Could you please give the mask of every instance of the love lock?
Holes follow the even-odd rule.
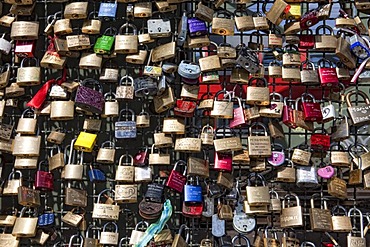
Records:
[[[285,163],[285,157],[284,148],[281,144],[277,143],[274,143],[273,146],[272,154],[268,159],[268,163],[272,165],[273,166],[279,166]],[[280,150],[276,150],[276,147],[278,146]]]

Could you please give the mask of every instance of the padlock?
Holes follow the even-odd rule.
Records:
[[[147,27],[143,27],[139,30],[138,34],[138,38],[139,44],[146,44],[151,43],[155,41],[155,39],[151,38],[149,34],[150,33],[146,33],[144,32],[148,30],[148,28]]]
[[[189,230],[187,226],[183,224],[183,225],[180,226],[179,231],[175,236],[172,244],[171,247],[187,247],[190,239],[190,234],[188,230]],[[186,232],[186,239],[183,238],[182,235],[183,232]]]
[[[219,138],[215,140],[214,141],[215,152],[226,153],[230,153],[233,151],[239,151],[243,149],[242,146],[240,137],[235,137],[231,135],[225,136],[225,129],[218,129],[215,134],[216,134],[217,137],[217,132],[219,132],[223,133],[224,138]]]
[[[331,101],[329,99],[329,104],[327,106],[321,107],[321,110],[323,118],[322,122],[326,123],[331,121],[337,118],[337,113],[335,108]]]
[[[253,20],[255,29],[258,30],[268,30],[269,28],[269,27],[266,16],[265,16],[260,12],[253,14]]]
[[[23,58],[21,62],[20,67],[17,71],[17,82],[16,80],[17,85],[22,86],[30,86],[39,85],[40,83],[40,69],[38,61],[36,58]],[[25,64],[26,60],[28,62],[28,66],[27,68]],[[31,65],[31,61],[34,61],[34,65]]]
[[[199,78],[197,77],[199,77],[201,73],[201,69],[199,65],[186,60],[182,60],[179,65],[178,68],[178,73],[181,77],[194,80]],[[198,97],[198,94],[197,95]]]
[[[322,122],[323,118],[323,116],[321,110],[320,103],[318,103],[313,95],[308,93],[305,93],[301,95],[302,101],[302,105],[303,111],[304,121],[315,122]],[[307,101],[307,99],[308,97],[312,99],[312,102]]]
[[[102,36],[98,37],[94,45],[94,49],[93,47],[95,53],[98,54],[104,55],[105,54],[111,54],[112,48],[115,41],[115,38],[117,34],[117,30],[113,27],[108,27],[104,32]]]
[[[281,241],[281,247],[297,247],[300,245],[300,241],[299,240],[296,236],[294,229],[290,228],[288,229],[284,229],[283,231],[283,235]],[[291,234],[292,233],[294,234]]]
[[[85,131],[95,133],[99,132],[101,128],[102,124],[102,120],[100,119],[89,118],[85,118],[84,120],[82,129]]]
[[[252,105],[266,106],[270,104],[270,94],[266,79],[262,78],[254,78],[252,77],[249,81],[247,90],[246,103]],[[252,82],[256,81],[257,85],[256,86],[252,86]],[[263,87],[257,86],[262,83],[263,83]]]
[[[102,65],[102,56],[98,55],[95,53],[83,52],[80,59],[79,66],[80,69],[93,70],[100,70]]]
[[[115,161],[115,145],[113,142],[109,141],[106,141],[102,143],[97,155],[96,160],[97,162],[107,164],[113,164]]]
[[[90,40],[88,35],[84,34],[72,34],[74,35],[70,35],[66,36],[67,46],[68,50],[71,51],[77,51],[89,49],[91,46]]]
[[[252,206],[263,206],[267,205],[267,206],[271,204],[271,198],[270,200],[269,190],[268,186],[266,186],[264,177],[262,175],[255,173],[251,173],[248,177],[248,184],[246,188],[246,197],[249,205]],[[255,184],[256,185],[252,186],[251,181],[253,177],[254,179]],[[258,180],[262,183],[259,187],[257,184]]]
[[[296,169],[295,169],[293,161],[292,162],[289,158],[288,161],[287,159],[288,163],[291,166],[280,167],[278,170],[276,180],[279,181],[289,183],[295,183],[296,181]]]
[[[339,82],[338,76],[337,75],[336,70],[333,66],[332,62],[327,59],[323,58],[318,61],[319,67],[319,74],[320,82],[322,87],[334,87],[338,86]],[[328,63],[330,67],[325,67],[325,64]]]
[[[319,8],[314,8],[316,9],[309,10],[303,15],[302,16],[300,20],[300,26],[302,30],[305,30],[311,27],[312,26],[316,25],[319,21]]]
[[[0,18],[0,25],[4,26],[5,27],[11,27],[11,25],[16,19],[14,15],[13,17],[10,13],[6,15],[4,15],[1,17]]]
[[[113,190],[109,189],[104,189],[99,193],[96,204],[95,202],[93,207],[92,218],[95,219],[100,219],[109,221],[113,221],[118,220],[119,216],[120,209],[119,205],[110,204],[104,203],[101,202],[101,198],[105,193],[110,192],[114,192]],[[99,243],[103,244],[102,241],[101,243],[102,237]],[[108,242],[105,244],[113,244]]]
[[[269,94],[271,99],[270,102],[270,106],[265,108],[260,108],[259,112],[260,116],[264,117],[273,118],[281,118],[282,116],[284,103],[283,102],[283,97],[281,94],[274,92]],[[276,95],[278,99],[277,101],[276,99]]]
[[[235,16],[235,23],[237,30],[241,32],[248,31],[255,29],[255,28],[252,15],[248,15],[246,11],[240,10],[235,10],[234,14]]]
[[[281,213],[280,220],[281,227],[286,228],[288,228],[293,227],[291,228],[299,227],[303,226],[303,217],[302,208],[300,205],[300,201],[297,195],[296,195],[292,193],[285,195],[285,196],[282,202],[282,209]],[[295,199],[296,203],[296,205],[294,206],[290,206],[290,202],[287,206],[285,202],[291,199],[291,198]]]
[[[115,196],[114,201],[118,203],[137,203],[138,197],[138,185],[136,184],[116,184],[115,189]]]
[[[233,118],[233,104],[231,101],[231,93],[223,90],[217,92],[215,96],[214,101],[213,108],[210,114],[211,116],[216,118],[231,119]],[[228,99],[228,101],[223,100],[223,101],[218,100],[218,96],[221,94],[225,95],[224,96],[224,99]]]
[[[144,221],[141,221],[137,223],[134,230],[132,230],[130,238],[129,244],[132,245],[138,244],[144,235],[145,233],[145,229],[149,227],[148,222]],[[141,230],[139,230],[139,228],[141,225]]]
[[[16,130],[17,133],[21,134],[32,135],[36,134],[37,122],[37,117],[33,110],[31,108],[27,108],[22,114],[20,120],[19,118],[18,124]],[[26,117],[26,114],[32,114],[30,115],[34,117],[30,118]]]
[[[78,208],[74,208],[70,211],[69,211],[64,215],[63,215],[61,220],[62,222],[75,227],[79,227],[84,219],[85,212],[84,209],[79,210],[79,213],[75,212],[79,209]]]
[[[332,166],[345,167],[349,167],[350,165],[349,157],[348,156],[347,152],[344,147],[343,144],[336,143],[332,143],[330,147],[330,162]],[[332,149],[337,146],[337,150]]]
[[[333,30],[330,26],[326,25],[321,25],[316,28],[315,35],[315,49],[319,51],[333,52],[336,50],[337,46],[337,39],[333,34]],[[329,30],[329,34],[327,34],[326,35],[325,30]],[[320,30],[323,30],[323,34],[320,34]]]
[[[340,61],[339,60],[336,64],[336,69],[338,80],[342,82],[342,81],[346,82],[345,81],[351,80],[352,77],[351,76],[349,70],[349,68]]]
[[[160,12],[157,12],[152,15],[152,18],[148,19],[147,22],[148,32],[152,39],[153,38],[158,38],[169,37],[171,34],[171,23],[170,19],[163,17],[162,18]],[[153,16],[157,16],[160,18],[153,18]]]
[[[204,155],[203,158],[192,157],[188,157],[188,162],[187,175],[190,176],[197,176],[206,178],[209,177],[209,159],[204,150],[203,151]]]
[[[149,165],[170,165],[170,154],[166,153],[161,153],[160,150],[155,147],[155,144],[153,144],[151,148],[151,152],[149,155]],[[158,153],[155,153],[154,150],[157,149],[158,151]]]
[[[350,155],[352,158],[352,162],[354,162],[357,166],[361,165],[362,170],[367,170],[370,166],[369,154],[370,155],[368,148],[365,148],[367,147],[363,145],[358,143],[359,144],[349,146],[348,149],[348,151]],[[359,147],[361,150],[360,152],[358,149]],[[355,148],[355,150],[352,149]],[[358,154],[361,153],[360,155]]]
[[[40,155],[40,151],[41,137],[39,134],[39,130],[36,136],[22,136],[21,134],[17,134],[12,142],[12,154],[13,156],[22,157],[37,157]]]
[[[328,194],[343,200],[347,198],[347,182],[341,178],[336,177],[332,177],[328,182]]]
[[[298,127],[302,128],[309,131],[313,131],[313,122],[305,121],[304,118],[304,114],[302,110],[300,110],[300,104],[299,104],[302,100],[302,98],[300,97],[295,100],[295,109],[293,110],[294,120],[294,124]]]
[[[342,141],[349,138],[350,134],[350,129],[348,121],[347,116],[345,116],[339,115],[337,119],[334,120],[335,124],[331,136],[332,141],[336,141],[337,142]],[[337,121],[338,119],[339,123]]]
[[[25,214],[27,209],[29,210],[31,209],[27,207],[23,207],[21,211],[20,216],[16,220],[12,231],[12,235],[19,238],[35,237],[36,235],[37,224],[38,220],[36,211],[35,210],[32,216],[29,212],[29,217],[24,217],[24,213]]]
[[[337,35],[339,36],[337,40],[337,47],[335,51],[336,56],[337,56],[344,65],[351,69],[354,69],[356,66],[356,58],[354,55],[351,51],[350,43],[348,41],[346,37],[347,33],[339,31],[338,31]]]
[[[68,19],[86,19],[87,17],[88,2],[72,2],[74,3],[69,3],[65,6],[64,13],[64,17]]]
[[[319,194],[315,194],[311,197],[310,201],[311,207],[309,210],[310,216],[310,221],[311,229],[314,231],[322,231],[329,232],[333,230],[332,221],[331,210],[327,209],[327,205],[326,198],[321,199]],[[322,204],[321,200],[323,200],[323,204],[324,206],[320,208],[315,208],[314,202],[315,198],[315,197],[319,197],[321,203],[319,204]]]
[[[269,77],[274,78],[281,78],[282,76],[282,65],[276,60],[274,60],[269,64],[268,69],[268,73]]]
[[[297,180],[296,178],[296,183],[298,187],[312,188],[316,188],[319,184],[318,182],[317,169],[314,165],[310,166],[299,166],[296,170],[296,174]]]
[[[22,186],[22,175],[21,171],[15,171],[10,173],[6,182],[5,183],[4,188],[2,194],[5,195],[18,195],[18,187]],[[15,178],[16,173],[17,174],[19,175],[19,178]]]
[[[103,110],[104,105],[104,101],[103,90],[101,85],[97,80],[90,78],[88,78],[83,80],[80,86],[77,90],[75,98],[75,105],[86,111],[94,113],[101,114]],[[92,89],[94,88],[89,88],[88,85],[92,85],[95,89],[95,85],[96,86],[98,90]]]
[[[213,17],[212,24],[212,28],[211,33],[226,36],[232,36],[234,35],[234,31],[235,25],[234,16],[231,12],[224,10],[223,11],[219,11],[215,12],[215,16]]]
[[[138,42],[137,27],[132,24],[126,23],[121,26],[118,33],[119,33],[116,37],[114,50],[116,53],[125,54],[133,54],[138,52]],[[129,27],[130,28],[132,29],[132,33],[128,33],[128,32]],[[124,29],[126,29],[125,33],[123,33]]]
[[[99,246],[100,235],[101,233],[100,228],[95,226],[91,224],[87,227],[86,232],[86,236],[84,240],[84,247],[95,247]],[[94,234],[95,231],[95,236]]]
[[[77,151],[75,151],[76,154],[74,154],[73,148],[76,141],[76,139],[73,139],[71,142],[70,147],[68,161],[66,165],[64,166],[63,173],[64,179],[75,180],[81,180],[83,175],[83,153],[80,154],[80,158],[77,162],[73,159],[72,158],[73,155],[75,155],[75,157],[77,157]],[[67,145],[66,149],[68,147]]]
[[[269,211],[274,212],[272,213],[280,214],[281,212],[281,201],[279,197],[279,194],[273,189],[269,191],[271,203],[269,207]]]
[[[52,170],[64,167],[65,163],[64,162],[64,153],[62,153],[59,145],[56,145],[57,151],[56,155],[55,153],[54,155],[55,146],[51,148],[50,153],[50,155],[48,159],[49,169],[49,171],[53,171]]]
[[[103,227],[102,231],[100,235],[100,239],[99,244],[105,245],[103,244],[112,245],[117,245],[119,240],[119,238],[118,225],[114,222],[107,222]],[[113,232],[109,232],[108,233],[107,228],[110,225],[114,226],[113,227]]]
[[[196,177],[196,181],[195,183],[194,179],[189,179],[187,183],[184,187],[184,202],[187,204],[199,204],[203,203],[202,188],[200,184],[199,183],[199,179],[200,178]]]
[[[135,3],[134,10],[134,17],[141,18],[147,18],[152,16],[152,2],[141,2],[139,3]]]
[[[353,219],[354,217],[357,222],[356,218],[360,218],[359,219],[360,223],[360,236],[354,236],[352,232],[352,230],[347,236],[347,246],[352,247],[356,246],[360,247],[364,247],[368,245],[366,243],[366,239],[364,236],[363,216],[362,212],[358,209],[359,208],[354,207],[348,211],[348,217],[350,217],[352,222],[352,217]]]
[[[127,154],[125,154],[121,156],[120,157],[116,171],[115,176],[115,180],[121,182],[129,183],[133,183],[134,181],[134,174],[135,170],[133,164],[134,166],[134,160],[132,156]],[[123,160],[126,156],[126,160],[124,163]],[[128,161],[127,159],[128,157]]]
[[[74,101],[70,100],[66,101],[61,100],[51,101],[50,118],[51,120],[64,121],[72,120],[74,117]]]
[[[259,60],[256,52],[247,47],[241,47],[239,50],[238,56],[236,60],[236,63],[250,73],[256,73],[260,70],[259,63],[260,65]]]
[[[249,156],[255,158],[264,157],[268,158],[272,155],[271,148],[271,140],[267,133],[267,130],[264,124],[259,122],[255,122],[249,127],[248,146]],[[264,136],[253,136],[253,134],[252,129],[253,129],[258,126],[263,128]]]
[[[370,122],[370,101],[368,97],[363,91],[357,90],[355,91],[351,91],[346,94],[346,97],[347,109],[352,121],[353,126],[361,126]],[[353,95],[359,96],[363,98],[365,102],[365,105],[363,105],[353,106],[350,99]]]
[[[332,209],[331,211],[332,215],[332,220],[333,232],[350,232],[352,229],[352,223],[350,217],[346,216],[348,215],[347,211],[343,206],[339,205],[335,205]],[[344,216],[343,214],[339,215],[338,214],[339,210],[340,211],[344,212]]]
[[[310,144],[312,149],[315,151],[328,151],[330,148],[330,137],[327,133],[325,129],[315,128],[311,136]],[[317,133],[318,130],[321,130],[322,133]]]
[[[174,168],[172,169],[170,174],[166,183],[166,186],[174,190],[179,193],[183,193],[182,192],[187,180],[186,177],[186,162],[181,160],[180,160],[176,162]],[[185,165],[185,169],[182,175],[180,172],[176,171],[177,166],[182,164],[183,165]]]
[[[276,246],[280,246],[280,242],[279,242],[277,234],[273,227],[266,226],[263,237],[264,247]],[[269,235],[269,229],[271,229],[270,232],[272,234],[270,238]]]
[[[18,186],[18,204],[25,206],[35,207],[39,207],[41,205],[40,198],[40,191],[35,189],[24,186],[20,186],[19,188]]]
[[[96,34],[100,34],[101,24],[102,24],[101,20],[97,19],[97,12],[95,11],[89,13],[88,18],[83,21],[83,26],[82,24],[81,32],[85,34],[89,34],[93,35]]]
[[[202,145],[214,145],[213,141],[214,139],[214,131],[213,127],[207,124],[208,125],[203,126],[200,137],[202,142]]]
[[[248,44],[248,48],[253,49],[251,50],[255,50],[262,51],[264,48],[263,41],[263,37],[261,33],[257,31],[255,31],[251,33],[250,38]],[[254,41],[254,36],[257,39],[255,40]]]
[[[121,100],[129,100],[134,98],[134,81],[132,77],[127,75],[121,78],[119,84],[116,89],[116,99]],[[124,81],[125,79],[125,83],[123,83]]]
[[[10,51],[11,47],[11,45],[10,41],[6,40],[5,37],[5,32],[0,38],[0,52],[6,55],[8,55]]]
[[[34,185],[37,190],[48,191],[52,191],[54,188],[54,178],[53,174],[49,171],[40,170],[43,164],[46,165],[47,161],[41,161],[38,166],[38,169],[35,175],[35,180]]]
[[[76,141],[74,144],[74,148],[77,150],[85,152],[92,152],[94,147],[97,140],[97,134],[90,133],[83,131],[81,131],[78,136]]]
[[[144,197],[146,201],[158,203],[162,203],[164,198],[163,196],[164,194],[164,187],[165,179],[161,184],[159,180],[158,183],[154,182],[148,184],[148,187]]]
[[[173,88],[169,86],[167,86],[163,93],[160,95],[158,95],[154,96],[153,100],[155,112],[160,113],[161,113],[171,108],[175,105],[175,101]],[[135,90],[135,94],[136,96],[136,92]]]
[[[14,21],[11,26],[10,37],[13,40],[36,40],[38,39],[39,31],[39,23],[35,21]]]
[[[104,118],[113,117],[117,117],[119,114],[119,104],[116,99],[116,94],[114,93],[106,93],[104,96],[104,108],[103,112],[101,116]]]
[[[316,85],[320,84],[318,73],[316,69],[314,64],[309,60],[304,60],[306,61],[302,62],[300,69],[301,69],[301,80],[302,84],[311,86],[312,85]]]
[[[225,203],[221,203],[220,197],[218,200],[217,211],[218,209],[218,216],[220,220],[222,220],[229,221],[233,219],[233,212],[231,207],[227,202]]]
[[[279,25],[285,17],[288,11],[289,11],[290,5],[288,4],[283,0],[277,0],[279,1],[275,1],[274,3],[268,11],[266,11],[266,2],[264,2],[263,8],[266,15],[266,18],[274,24],[277,25]]]
[[[0,80],[0,88],[2,89],[6,87],[8,85],[10,77],[11,71],[10,73],[10,68],[11,68],[10,64],[7,63],[5,64],[1,67]]]
[[[150,116],[148,112],[144,111],[140,112],[136,117],[136,122],[137,128],[146,128],[150,127]]]
[[[283,62],[283,66],[290,67],[294,66],[296,67],[301,65],[300,55],[298,52],[298,47],[294,45],[287,45],[284,47]]]
[[[157,63],[163,61],[167,59],[171,59],[171,58],[175,57],[176,54],[175,50],[176,44],[174,40],[174,36],[172,34],[172,41],[170,42],[159,45],[153,48],[152,59],[151,59],[153,63]]]
[[[99,8],[98,17],[106,21],[113,20],[115,20],[117,9],[117,5],[118,7],[117,1],[113,2],[101,2]]]
[[[230,128],[234,128],[239,127],[245,124],[246,122],[245,116],[244,113],[244,109],[243,109],[241,101],[239,97],[236,98],[238,102],[238,107],[233,109],[233,119],[230,120],[229,124]]]
[[[135,119],[135,113],[130,109],[127,110],[123,109],[122,111],[121,109],[119,116],[120,116],[118,120],[115,124],[115,137],[118,139],[125,139],[136,138],[137,131]],[[123,113],[127,113],[126,114],[125,116],[126,120],[122,120]],[[131,115],[131,120],[127,120],[129,115]]]
[[[285,2],[289,3],[290,7],[290,8],[287,14],[286,15],[286,19],[290,19],[299,20],[301,19],[301,4],[297,1],[296,0],[290,1],[288,0]]]
[[[302,30],[300,35],[299,38],[299,42],[298,47],[301,49],[313,49],[315,46],[315,36],[313,35],[313,31],[310,29],[305,29],[307,30]]]
[[[181,134],[181,135],[185,134],[185,125],[184,120],[180,118],[166,117],[163,121],[163,133],[166,134]]]
[[[272,146],[273,146],[272,155],[267,159],[268,163],[272,165],[273,166],[281,166],[285,161],[285,157],[284,148],[281,144],[277,143],[273,143]]]
[[[282,122],[288,127],[293,129],[297,128],[294,117],[294,107],[291,106],[294,105],[289,103],[292,101],[292,100],[286,97],[284,98],[283,113],[283,120]]]

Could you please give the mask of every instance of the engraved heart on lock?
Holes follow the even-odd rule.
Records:
[[[274,149],[276,149],[276,145],[277,146],[282,150],[274,150],[273,149],[272,154],[268,159],[268,163],[272,165],[273,166],[279,166],[285,163],[285,158],[284,147],[280,144],[276,143],[274,144],[273,145]]]
[[[335,172],[334,168],[332,166],[328,165],[329,166],[326,166],[322,168],[318,169],[317,173],[318,173],[319,176],[325,179],[329,179],[334,176]]]

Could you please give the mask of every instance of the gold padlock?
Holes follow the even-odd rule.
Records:
[[[87,19],[84,20],[81,30],[81,32],[85,34],[89,34],[93,35],[96,34],[100,34],[101,24],[101,20],[97,19],[96,16],[96,12],[90,12]]]
[[[20,120],[19,118],[18,124],[16,130],[17,133],[22,134],[33,135],[36,133],[37,125],[37,117],[35,113],[31,108],[27,108],[22,114]],[[26,114],[30,116],[32,117],[26,117]]]
[[[259,122],[253,122],[249,129],[248,144],[248,146],[249,156],[255,158],[266,157],[266,158],[270,157],[272,153],[271,148],[271,139],[269,135],[268,137],[267,130],[264,124]],[[263,128],[264,136],[252,136],[252,129],[259,126]]]
[[[234,13],[235,17],[235,23],[236,27],[240,32],[249,31],[255,29],[253,18],[252,16],[248,15],[247,15],[246,11],[238,10],[237,9]]]
[[[96,160],[97,162],[105,164],[113,164],[115,161],[115,144],[112,142],[110,141],[106,141],[102,143],[97,155]]]
[[[38,157],[40,154],[40,152],[41,136],[37,135],[38,136],[22,136],[19,134],[17,134],[14,139],[12,146],[13,146],[12,153],[14,156],[29,157]]]
[[[115,41],[115,45],[114,49],[116,53],[125,54],[134,54],[138,52],[138,39],[137,30],[136,26],[132,24],[126,23],[121,26],[119,30],[119,34],[116,36]],[[132,33],[128,33],[127,29],[131,28],[132,29]],[[125,33],[123,33],[124,28],[125,29],[126,29]]]
[[[160,150],[155,147],[155,144],[153,144],[151,148],[151,152],[149,155],[149,165],[169,165],[171,164],[170,159],[170,154],[166,153],[161,153]],[[154,150],[157,149],[158,151],[158,153],[155,153]]]
[[[264,177],[262,175],[255,173],[251,173],[248,177],[248,184],[246,188],[246,197],[249,205],[252,206],[269,206],[271,203],[270,195],[269,194],[269,190],[268,186],[266,186]],[[255,184],[253,187],[251,183],[252,178],[254,178]],[[257,182],[259,179],[262,184],[258,186],[257,187]]]
[[[74,101],[68,100],[70,101],[64,101],[58,100],[60,101],[52,101],[51,104],[50,116],[51,120],[64,121],[73,120],[74,118]]]
[[[339,205],[335,205],[332,209],[331,211],[332,215],[332,220],[333,232],[350,232],[352,229],[352,223],[350,217],[347,216],[347,211],[343,206]],[[340,211],[344,212],[344,215],[338,215],[338,211]]]
[[[14,21],[11,25],[11,29],[10,36],[12,40],[34,40],[38,39],[39,31],[39,24],[38,22],[26,21]]]
[[[85,19],[87,18],[88,2],[71,2],[73,3],[69,3],[65,6],[64,13],[64,18],[71,19]]]
[[[248,84],[246,100],[246,103],[251,105],[266,106],[270,104],[270,94],[266,79],[264,78],[256,78],[252,77],[249,81]],[[252,86],[252,82],[256,82],[257,86]],[[258,84],[259,84],[263,83],[263,87],[258,86]]]
[[[50,152],[50,156],[48,158],[49,167],[49,171],[50,171],[64,167],[65,163],[64,162],[64,153],[61,152],[59,145],[56,145],[57,151],[56,155],[55,153],[54,155],[53,150],[56,148],[54,147],[52,148]]]
[[[150,127],[150,116],[148,112],[143,111],[137,115],[136,118],[136,124],[138,128],[146,128]]]
[[[215,16],[213,17],[212,24],[212,28],[211,33],[226,36],[232,36],[234,35],[234,31],[235,25],[234,16],[231,12],[224,10],[220,11],[215,12]],[[219,16],[224,16],[222,17]]]
[[[37,58],[23,58],[21,62],[20,66],[17,71],[17,82],[16,80],[17,85],[22,86],[30,86],[39,85],[41,82],[41,73],[39,65]],[[32,67],[31,65],[31,61],[34,61],[34,65]],[[27,61],[28,62],[28,66],[26,68],[25,62]]]
[[[294,227],[299,227],[303,226],[303,218],[302,207],[300,206],[300,202],[298,196],[294,194],[290,193],[290,194],[285,195],[284,199],[282,203],[282,210],[280,219],[280,223],[281,227],[285,228]],[[294,206],[286,205],[286,200],[291,199],[289,198],[294,198],[296,201],[296,206]]]
[[[210,114],[212,117],[226,119],[232,119],[233,117],[233,103],[231,100],[231,93],[223,90],[217,92],[214,98],[214,102],[213,107]],[[221,94],[225,95],[224,96],[224,100],[225,99],[228,101],[222,100],[218,100],[218,96]]]
[[[109,117],[117,117],[119,114],[119,104],[117,100],[116,99],[116,95],[113,93],[106,93],[104,96],[105,101],[104,106],[104,110],[102,114],[102,117],[106,118]]]
[[[289,160],[288,159],[288,164],[290,164],[290,166],[281,167],[278,169],[277,176],[276,180],[279,181],[287,183],[295,183],[296,181],[296,168],[295,170],[293,161]]]
[[[212,22],[214,13],[214,11],[213,9],[206,6],[201,3],[203,2],[199,2],[197,6],[197,8],[195,12],[195,16],[199,19],[209,23]]]
[[[337,47],[337,40],[336,36],[333,35],[333,30],[330,26],[326,25],[322,25],[316,28],[315,37],[315,49],[319,51],[329,51],[327,52],[335,51]],[[321,34],[319,33],[321,29],[325,33]],[[326,35],[325,30],[329,30],[329,34],[327,34]]]
[[[141,18],[147,18],[152,16],[152,2],[141,2],[139,3],[135,3],[134,10],[134,17]]]
[[[202,72],[207,72],[211,71],[220,70],[221,68],[221,64],[220,59],[218,55],[211,55],[209,56],[200,58],[199,61],[199,65]]]
[[[12,234],[13,236],[26,238],[27,237],[35,237],[37,228],[38,217],[24,217],[24,215],[27,209],[30,209],[26,207],[23,207],[20,214],[20,217],[17,218],[15,224],[13,228]]]
[[[333,228],[332,223],[332,218],[330,210],[327,209],[327,204],[325,198],[323,198],[324,202],[323,203],[324,207],[322,208],[315,208],[314,201],[315,197],[319,197],[321,202],[320,194],[314,194],[311,198],[310,202],[311,206],[309,210],[310,216],[310,221],[311,229],[314,231],[321,231],[328,232],[332,231]]]
[[[82,53],[79,64],[79,68],[82,69],[94,69],[98,70],[101,69],[102,61],[102,56],[97,55],[96,53]]]
[[[154,96],[153,103],[154,103],[154,107],[156,112],[159,113],[163,112],[173,107],[175,103],[175,100],[172,87],[168,86],[165,90],[163,94]]]

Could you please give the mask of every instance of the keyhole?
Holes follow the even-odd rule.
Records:
[[[158,27],[158,32],[161,32],[161,27]]]

